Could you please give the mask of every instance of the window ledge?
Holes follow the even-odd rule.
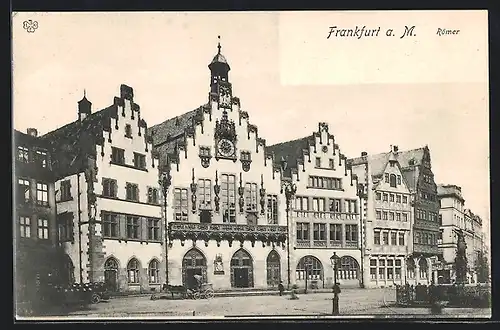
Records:
[[[63,202],[73,201],[74,199],[72,196],[71,197],[63,199],[61,199],[57,201],[58,203]]]
[[[346,191],[342,188],[328,188],[318,187],[310,186],[306,186],[307,189],[314,189],[325,190],[342,191]]]
[[[142,168],[136,167],[132,165],[130,165],[119,163],[112,161],[110,161],[110,164],[113,165],[119,166],[132,169],[141,171],[145,172],[149,172],[148,171],[146,168]]]
[[[163,243],[161,239],[156,240],[142,239],[130,238],[112,237],[106,236],[102,236],[103,239],[110,240],[116,240],[120,242],[122,241],[127,242],[131,241],[132,242],[138,242],[147,244],[151,243],[155,243],[159,244]]]

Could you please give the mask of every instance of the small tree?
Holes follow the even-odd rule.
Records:
[[[458,237],[456,255],[455,259],[454,266],[456,277],[456,283],[467,283],[467,274],[468,268],[467,264],[466,249],[467,248],[464,236],[461,230],[457,232]]]
[[[475,268],[477,276],[477,281],[480,283],[484,283],[488,282],[489,278],[489,264],[486,251],[483,250],[479,252],[478,257],[476,261]]]

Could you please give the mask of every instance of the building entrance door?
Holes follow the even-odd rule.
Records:
[[[267,282],[268,286],[273,287],[277,287],[281,279],[280,258],[278,253],[274,250],[269,253],[269,254],[267,258]]]
[[[104,268],[105,268],[104,275],[105,283],[106,287],[109,291],[114,292],[118,291],[118,265],[117,261],[113,258],[109,258],[105,263]]]
[[[248,288],[249,286],[249,273],[247,268],[235,268],[234,271],[234,283],[236,288]]]

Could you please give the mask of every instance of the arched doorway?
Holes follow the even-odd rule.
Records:
[[[63,265],[62,269],[61,280],[63,284],[71,284],[75,283],[74,270],[74,266],[72,261],[69,255],[65,254],[63,258]]]
[[[197,288],[198,283],[194,275],[202,276],[202,282],[205,283],[207,282],[207,264],[205,256],[197,249],[190,249],[184,256],[182,264],[182,269],[183,285],[188,288]]]
[[[278,253],[274,250],[272,250],[269,254],[267,258],[266,264],[267,266],[267,282],[268,286],[273,287],[279,286],[278,285],[281,280],[281,276],[280,257]]]
[[[359,265],[355,258],[354,258],[350,256],[344,256],[340,258],[340,266],[338,270],[338,278],[344,280],[358,280],[359,278]]]
[[[312,287],[317,286],[321,281],[321,286],[324,287],[324,273],[322,264],[320,260],[313,256],[309,255],[301,258],[298,263],[296,269],[296,281],[309,281],[308,286]]]
[[[238,288],[246,288],[253,287],[253,262],[251,257],[247,251],[241,249],[235,252],[231,260],[230,268],[231,274],[231,286]]]
[[[118,291],[118,263],[116,259],[112,257],[110,257],[105,261],[104,268],[104,274],[105,284],[108,290],[112,292],[114,292]]]

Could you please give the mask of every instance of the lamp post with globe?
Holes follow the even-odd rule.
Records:
[[[337,282],[337,278],[338,264],[340,257],[337,256],[336,252],[333,252],[333,254],[330,258],[334,274],[334,280],[333,291],[334,295],[333,300],[333,309],[332,314],[335,315],[339,315],[339,298],[338,294],[340,293],[340,288]]]

